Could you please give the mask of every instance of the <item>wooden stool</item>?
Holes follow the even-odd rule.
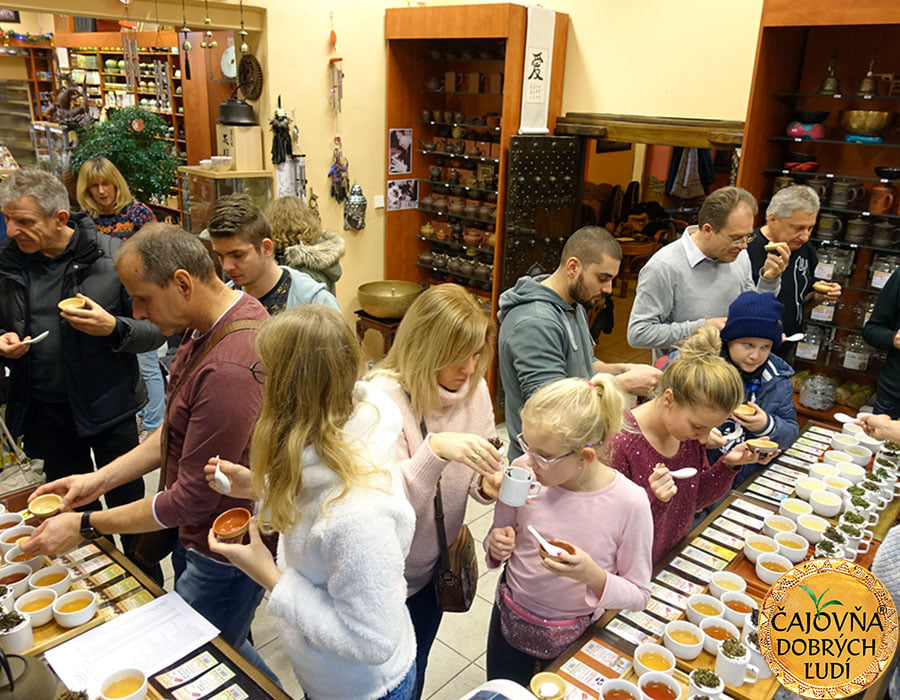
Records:
[[[394,337],[399,326],[401,319],[380,319],[370,315],[362,310],[355,310],[358,317],[356,324],[356,331],[361,343],[363,342],[366,331],[371,329],[377,331],[382,335],[383,341],[384,353],[387,354],[393,342]]]

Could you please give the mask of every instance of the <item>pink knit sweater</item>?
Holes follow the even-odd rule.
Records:
[[[416,513],[416,528],[405,569],[409,597],[429,584],[439,556],[439,548],[433,501],[437,482],[440,477],[445,527],[448,544],[454,541],[464,521],[468,495],[481,502],[488,502],[478,495],[479,478],[475,472],[462,464],[441,459],[434,454],[421,434],[420,421],[411,408],[409,396],[396,379],[384,374],[373,377],[372,383],[387,393],[399,408],[403,419],[403,429],[397,444],[396,454],[403,477],[406,494]],[[439,387],[440,406],[434,414],[427,417],[425,423],[429,433],[450,432],[472,433],[487,438],[496,436],[491,399],[486,382],[481,378],[474,394],[468,399],[468,383],[455,393]]]

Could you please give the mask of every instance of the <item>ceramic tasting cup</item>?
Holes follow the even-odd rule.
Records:
[[[633,663],[635,671],[639,677],[650,672],[656,671],[672,675],[676,665],[675,655],[668,649],[661,645],[652,643],[645,643],[637,646],[635,650]],[[649,663],[651,657],[654,663],[660,667],[652,667],[645,664],[645,660]]]
[[[16,601],[15,606],[15,610],[20,613],[27,613],[30,618],[32,627],[38,627],[48,623],[53,618],[52,607],[57,598],[56,592],[52,590],[34,590],[21,595]]]
[[[758,680],[759,674],[758,668],[750,664],[750,655],[748,651],[739,659],[726,656],[722,651],[724,641],[719,643],[718,650],[716,657],[715,671],[726,684],[735,687],[739,687],[745,683],[754,683]]]
[[[109,675],[100,684],[101,691],[100,700],[142,700],[146,697],[148,690],[146,675],[140,669],[134,668],[120,670]],[[121,694],[125,688],[136,687],[133,691],[126,695]],[[115,688],[119,692],[112,692]]]
[[[504,470],[499,493],[499,500],[506,505],[513,507],[519,507],[525,505],[528,498],[535,498],[541,493],[542,487],[540,483],[536,481],[532,472],[524,467],[510,466]]]
[[[80,590],[66,593],[62,595],[53,603],[52,610],[54,618],[59,625],[66,628],[78,627],[92,619],[97,611],[96,595],[90,591]]]

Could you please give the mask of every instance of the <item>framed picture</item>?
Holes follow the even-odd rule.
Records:
[[[412,147],[413,133],[411,128],[389,129],[389,169],[388,171],[390,175],[411,173],[412,169]]]
[[[20,23],[20,18],[19,11],[7,9],[0,8],[0,22],[13,23]]]
[[[493,164],[485,163],[481,163],[477,165],[476,175],[477,173],[477,179],[486,182],[493,178],[495,171],[495,167]]]
[[[397,210],[412,209],[418,207],[418,181],[415,179],[405,179],[401,180],[390,180],[387,184],[387,211]]]

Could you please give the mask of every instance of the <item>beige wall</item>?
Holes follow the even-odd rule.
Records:
[[[51,14],[47,14],[32,12],[20,11],[20,23],[16,24],[7,23],[0,21],[0,25],[5,30],[23,34],[28,33],[35,35],[49,33],[53,33],[53,18]]]
[[[762,0],[684,0],[675,4],[668,0],[544,0],[543,5],[570,14],[563,110],[734,119],[745,118]],[[344,310],[359,308],[354,294],[359,283],[382,278],[384,222],[383,210],[374,210],[374,196],[384,192],[385,133],[384,112],[385,72],[384,9],[407,3],[337,0],[329,4],[298,3],[293,0],[265,0],[269,54],[266,99],[273,100],[279,91],[288,110],[295,110],[301,129],[301,144],[308,157],[308,180],[318,195],[324,222],[331,227],[342,227],[341,208],[329,197],[326,177],[335,130],[342,134],[352,180],[361,184],[369,200],[367,227],[361,233],[345,232],[348,248],[337,296]],[[345,95],[343,113],[335,118],[327,105],[328,9],[333,9],[339,54],[344,57]]]

